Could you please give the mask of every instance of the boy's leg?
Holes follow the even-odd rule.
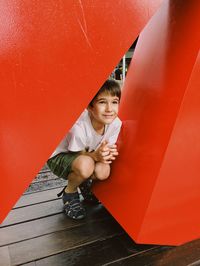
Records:
[[[67,177],[68,181],[68,184],[63,193],[63,197],[62,197],[66,214],[70,217],[74,219],[81,219],[85,217],[85,210],[82,205],[80,201],[79,195],[77,189],[80,184],[89,178],[92,174],[94,170],[94,163],[93,159],[88,156],[80,155],[78,157],[74,159],[71,165],[71,171]]]
[[[100,163],[102,162],[97,162],[95,165],[94,173],[93,178],[93,179],[102,180],[102,181],[107,179],[110,175],[110,164]]]
[[[95,168],[95,164],[94,160],[90,157],[85,155],[79,155],[72,163],[71,168],[72,172],[68,175],[68,184],[65,190],[66,193],[73,193],[77,191],[78,186],[90,177],[93,173]]]
[[[85,217],[85,211],[81,204],[78,192],[77,187],[93,173],[94,169],[94,162],[91,157],[80,155],[77,153],[64,153],[56,156],[49,160],[47,163],[52,172],[58,176],[68,180],[68,184],[66,188],[58,194],[59,196],[63,195],[62,198],[64,204],[64,208],[66,213],[70,218],[77,219],[81,219]]]
[[[81,191],[82,196],[84,197],[85,201],[89,203],[98,204],[100,203],[98,199],[95,197],[91,190],[92,183],[92,180],[95,180],[104,180],[108,178],[110,174],[110,166],[109,164],[105,164],[100,162],[97,162],[95,165],[94,173],[92,174],[91,179],[93,179],[91,180],[88,180],[82,183],[79,187]]]

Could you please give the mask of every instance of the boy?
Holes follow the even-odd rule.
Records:
[[[91,184],[89,180],[104,180],[108,178],[110,174],[110,166],[112,162],[118,154],[117,148],[115,144],[120,131],[121,125],[122,123],[118,117],[118,112],[121,95],[120,85],[115,80],[107,80],[102,86],[90,103],[87,109],[82,114],[51,156],[47,163],[52,172],[58,176],[63,178],[68,179],[68,183],[61,193],[57,194],[64,195],[62,197],[64,205],[64,209],[68,217],[75,219],[81,219],[85,217],[85,210],[81,204],[77,188],[79,187],[84,198],[90,198],[90,192],[88,195],[88,185]]]

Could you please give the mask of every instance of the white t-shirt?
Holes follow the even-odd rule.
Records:
[[[115,144],[117,140],[121,127],[122,123],[120,119],[118,117],[114,119],[114,121],[110,124],[105,126],[105,130],[103,135],[98,134],[94,129],[93,127],[87,110],[85,110],[78,119],[68,133],[60,143],[57,147],[56,149],[50,157],[50,158],[60,153],[65,152],[71,151],[74,152],[86,150],[90,152],[97,149],[101,143],[102,141],[107,140],[110,145]]]

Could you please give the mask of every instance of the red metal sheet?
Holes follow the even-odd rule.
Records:
[[[99,0],[93,1],[87,0],[81,1],[65,0],[39,1],[3,0],[0,4],[0,65],[1,103],[1,166],[0,171],[1,175],[0,198],[0,222],[4,219],[6,215],[43,165],[57,145],[85,107],[137,36],[148,20],[160,4],[161,0],[151,0],[103,1]]]
[[[121,106],[121,117],[124,121],[124,126],[120,141],[120,156],[114,167],[111,178],[106,184],[96,187],[96,192],[106,206],[134,240],[139,243],[148,243],[178,245],[196,238],[200,236],[200,216],[199,212],[200,196],[199,192],[200,184],[199,174],[200,142],[200,101],[199,88],[200,82],[198,53],[200,45],[200,33],[199,29],[200,17],[200,1],[185,1],[177,0],[175,1],[165,1],[163,6],[153,17],[145,28],[140,36],[123,91],[123,96]]]

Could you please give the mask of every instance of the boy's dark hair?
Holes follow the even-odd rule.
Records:
[[[94,99],[95,100],[98,96],[98,95],[104,92],[108,92],[109,94],[113,96],[117,96],[119,99],[120,101],[121,95],[121,91],[120,84],[116,81],[112,79],[107,79],[109,80],[106,80],[104,84],[101,87],[97,93],[94,97],[89,104],[89,106],[93,106]]]

